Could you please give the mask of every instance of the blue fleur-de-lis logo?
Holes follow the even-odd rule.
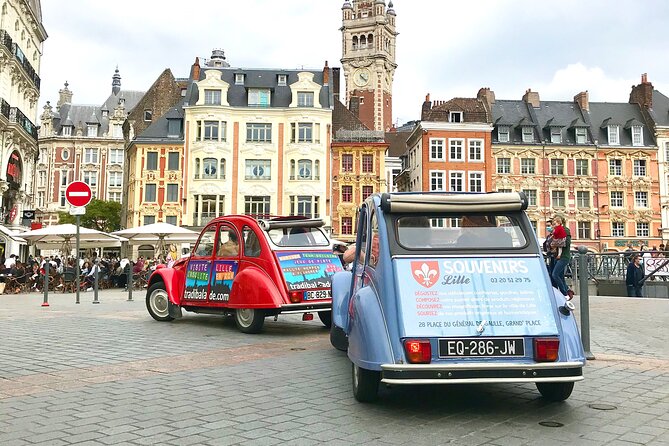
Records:
[[[411,262],[411,267],[415,280],[421,285],[428,288],[432,287],[436,282],[439,275],[439,266],[437,261],[420,261],[418,262]]]

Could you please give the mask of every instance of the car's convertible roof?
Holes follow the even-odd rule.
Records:
[[[518,211],[527,209],[528,203],[526,195],[520,192],[503,193],[499,192],[483,193],[456,193],[429,192],[425,193],[381,193],[381,207],[384,212],[397,213],[458,212],[483,212]]]
[[[312,219],[289,217],[281,217],[283,218],[271,219],[262,219],[258,220],[258,224],[262,230],[267,231],[278,228],[282,228],[305,227],[303,228],[322,227],[324,223],[323,219]]]

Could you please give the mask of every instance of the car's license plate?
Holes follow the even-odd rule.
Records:
[[[439,339],[439,357],[497,357],[524,356],[524,342],[523,338],[477,338]]]
[[[331,290],[315,290],[313,291],[306,291],[304,295],[304,299],[307,300],[323,299],[327,299],[331,298]]]

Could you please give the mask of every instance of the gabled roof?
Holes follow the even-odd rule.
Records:
[[[450,113],[453,112],[463,112],[463,122],[489,122],[485,107],[482,101],[477,98],[454,98],[447,101],[434,101],[429,109],[424,107],[421,120],[435,122],[448,122]]]
[[[338,130],[371,130],[353,113],[339,100],[334,100],[334,107],[332,119],[333,140],[336,141],[336,135]]]

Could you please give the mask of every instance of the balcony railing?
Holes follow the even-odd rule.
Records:
[[[384,131],[377,131],[361,129],[357,130],[349,130],[341,129],[336,132],[335,138],[335,142],[384,142]]]
[[[0,98],[0,113],[8,119],[10,123],[14,123],[20,125],[24,130],[27,133],[35,140],[37,140],[38,134],[38,128],[33,124],[31,120],[24,115],[19,108],[15,107],[11,107],[9,103],[4,100],[5,99]]]
[[[14,42],[6,31],[0,30],[0,43],[7,48],[14,56],[33,83],[39,92],[40,88],[41,80],[37,73],[28,60],[28,59],[21,49],[19,48],[18,44]]]

